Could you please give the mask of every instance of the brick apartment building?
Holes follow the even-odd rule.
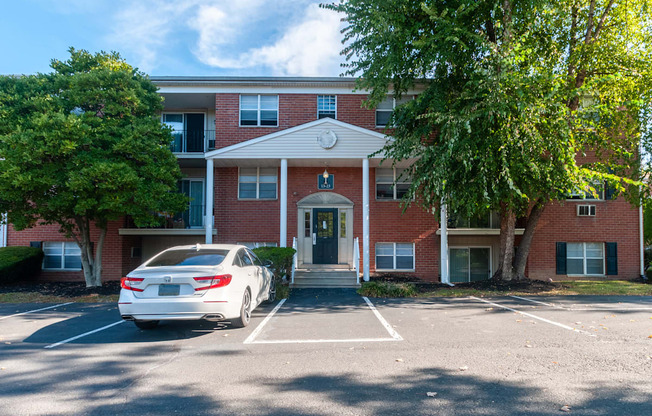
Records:
[[[178,188],[193,199],[185,212],[167,220],[161,228],[135,228],[128,218],[110,224],[104,250],[104,279],[118,279],[157,252],[173,245],[200,243],[241,243],[249,246],[272,245],[296,247],[297,283],[317,285],[332,275],[331,284],[354,285],[358,277],[368,280],[370,274],[386,272],[413,275],[430,281],[461,282],[485,279],[491,276],[498,265],[499,241],[499,218],[494,212],[483,218],[467,219],[438,217],[415,206],[403,213],[400,200],[410,180],[400,173],[411,162],[381,163],[382,156],[369,157],[386,144],[385,127],[396,102],[390,98],[373,110],[361,107],[367,95],[355,91],[353,78],[321,78],[153,77],[166,103],[160,120],[174,129],[172,146],[185,176]],[[611,199],[605,189],[599,197],[572,194],[567,201],[549,206],[539,221],[527,267],[530,278],[597,276],[631,279],[642,274],[642,213],[621,198]],[[42,226],[16,233],[9,225],[0,231],[0,245],[38,245],[46,253],[42,278],[53,280],[83,280],[78,247],[58,233],[56,226]],[[441,274],[440,264],[449,264]]]

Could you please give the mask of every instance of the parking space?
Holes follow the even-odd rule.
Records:
[[[7,414],[114,414],[123,403],[149,403],[150,415],[160,410],[212,414],[443,414],[558,414],[561,406],[570,405],[574,414],[652,414],[652,386],[649,381],[652,362],[652,297],[526,297],[399,299],[366,299],[349,290],[295,290],[289,300],[256,308],[249,327],[235,330],[227,323],[197,322],[163,322],[156,330],[142,331],[129,322],[122,323],[115,304],[0,305],[0,372],[4,381],[0,389]]]
[[[285,343],[289,344],[308,343],[363,342],[402,341],[401,337],[384,319],[377,311],[372,302],[367,298],[357,295],[354,289],[304,289],[295,291],[295,295],[275,309],[265,321],[244,341],[248,344],[261,343]]]

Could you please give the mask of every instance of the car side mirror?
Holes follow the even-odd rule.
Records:
[[[274,264],[269,260],[265,260],[263,263],[264,266],[266,267],[270,267]]]

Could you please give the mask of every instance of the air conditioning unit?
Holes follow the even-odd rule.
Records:
[[[596,214],[596,206],[594,205],[577,205],[577,216],[595,216]]]

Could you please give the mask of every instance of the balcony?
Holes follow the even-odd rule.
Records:
[[[171,144],[171,151],[175,153],[203,153],[215,149],[215,130],[173,130],[172,132],[173,140]]]
[[[205,233],[204,222],[204,212],[205,206],[191,204],[190,208],[184,212],[171,215],[159,214],[164,219],[159,226],[137,227],[130,216],[125,219],[124,228],[119,228],[119,235],[202,235]],[[212,234],[216,234],[215,229]]]

